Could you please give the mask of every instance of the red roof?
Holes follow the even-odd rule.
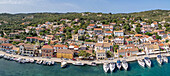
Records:
[[[57,47],[64,47],[68,48],[68,46],[66,45],[58,44],[54,46]]]
[[[44,40],[44,39],[36,37],[26,37],[27,39],[31,38],[32,39]]]
[[[12,44],[8,43],[2,43],[1,46],[12,46]]]
[[[95,24],[89,24],[89,26],[95,26]]]
[[[45,45],[41,48],[44,49],[53,49],[53,47],[49,45]]]
[[[94,30],[102,30],[102,28],[94,28]]]
[[[112,31],[107,31],[104,33],[112,33]]]
[[[110,26],[108,25],[102,25],[105,26]]]

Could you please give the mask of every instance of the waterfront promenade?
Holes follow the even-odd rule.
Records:
[[[56,62],[67,61],[67,63],[72,63],[79,62],[89,65],[93,62],[96,62],[96,64],[103,64],[105,62],[115,62],[119,59],[122,60],[126,60],[127,62],[134,61],[135,61],[139,58],[144,59],[144,57],[154,58],[157,57],[158,54],[148,55],[150,56],[145,55],[139,56],[135,56],[123,58],[116,58],[112,60],[95,60],[91,61],[85,60],[80,60],[76,61],[70,60],[63,60],[60,58],[52,58],[48,59],[50,58],[35,57],[24,56],[18,55],[9,54],[5,52],[1,51],[0,50],[0,54],[5,54],[6,56],[10,56],[19,58],[30,59],[39,60],[52,61]],[[169,53],[165,53],[161,55],[170,56],[170,54]]]

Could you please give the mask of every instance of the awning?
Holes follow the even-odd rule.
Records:
[[[145,53],[144,52],[140,52],[135,55],[145,55]]]

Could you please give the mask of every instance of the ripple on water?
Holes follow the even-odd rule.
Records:
[[[112,73],[104,73],[102,66],[103,65],[99,65],[95,67],[93,66],[87,66],[89,65],[83,66],[74,66],[70,64],[66,67],[68,68],[60,68],[60,64],[58,62],[56,65],[52,66],[47,66],[35,64],[27,63],[29,64],[20,64],[14,61],[9,61],[2,59],[0,59],[0,76],[70,76],[74,75],[75,76],[169,76],[170,70],[170,63],[163,63],[163,65],[159,65],[155,59],[152,59],[152,67],[150,68],[146,67],[144,68],[140,66],[139,66],[137,62],[129,62],[129,67],[128,71],[123,70],[117,70],[117,69]],[[170,59],[170,57],[167,58]]]

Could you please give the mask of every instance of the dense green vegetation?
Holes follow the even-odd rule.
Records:
[[[73,24],[73,28],[69,28],[69,27],[64,28],[64,33],[67,33],[60,36],[65,37],[64,39],[66,40],[70,38],[72,34],[71,31],[74,30],[74,34],[77,34],[79,29],[84,29],[91,23],[95,23],[98,21],[99,21],[104,24],[115,23],[117,23],[116,27],[115,25],[114,28],[116,30],[120,30],[124,29],[125,30],[125,34],[134,33],[134,31],[131,31],[132,26],[129,25],[129,23],[132,24],[139,20],[142,21],[144,21],[150,24],[154,21],[160,21],[164,20],[166,21],[170,21],[170,16],[169,18],[170,10],[150,10],[152,11],[147,11],[135,13],[122,13],[118,14],[104,13],[94,13],[86,12],[84,13],[89,15],[87,16],[83,16],[82,13],[40,13],[18,14],[12,14],[4,13],[0,14],[0,34],[4,35],[4,31],[8,36],[10,34],[8,33],[14,32],[17,30],[23,30],[28,26],[38,26],[38,24],[42,24],[46,22],[46,21],[53,22],[58,22],[53,25],[62,24],[63,24],[67,26],[66,23],[71,23],[72,26]],[[32,32],[26,33],[22,33],[16,37],[13,38],[19,38],[24,40],[27,36],[37,36],[36,32],[34,31]],[[59,20],[64,19],[72,20],[76,19],[77,17],[79,20],[80,26],[75,26],[74,24],[78,23],[74,21],[70,21],[72,22],[69,21],[67,22]],[[43,30],[38,34],[43,35],[50,34],[50,29],[46,29],[48,30]],[[170,33],[170,24],[165,24],[166,31],[169,31]],[[137,33],[141,33],[140,31],[140,27],[142,27],[138,24],[136,29],[135,29]],[[51,34],[53,34],[59,30],[59,28],[56,28],[58,29],[52,31],[53,33]],[[85,37],[83,36],[81,36],[80,40],[85,40]],[[163,27],[159,25],[158,25],[160,30]],[[91,40],[86,40],[86,41],[91,42],[95,42]],[[102,16],[96,16],[100,14],[102,14]],[[118,25],[120,24],[123,24],[123,26]],[[34,30],[33,28],[32,30]],[[64,41],[63,39],[62,41]]]

